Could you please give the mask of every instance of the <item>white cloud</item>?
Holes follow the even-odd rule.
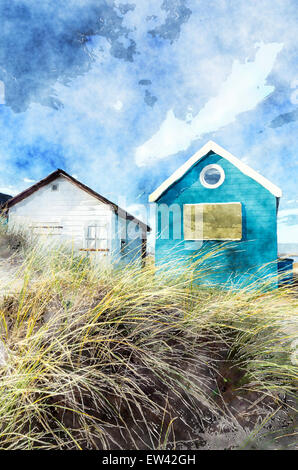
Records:
[[[298,217],[298,208],[293,208],[289,209],[284,209],[279,211],[278,214],[279,218],[287,217],[293,215],[297,215]]]
[[[25,177],[23,180],[25,182],[30,183],[34,183],[36,180]]]
[[[147,141],[136,149],[135,159],[138,166],[147,166],[154,160],[162,159],[188,148],[193,140],[200,138],[205,134],[215,131],[233,122],[238,114],[254,109],[264,98],[274,91],[274,87],[266,83],[267,78],[271,72],[277,56],[283,47],[282,43],[260,43],[254,61],[247,61],[240,63],[237,59],[233,63],[231,73],[222,84],[216,97],[211,98],[192,120],[189,113],[187,122],[175,117],[173,110],[169,110],[166,118],[161,125],[160,129]]]
[[[0,80],[0,104],[5,104],[5,87],[4,82]]]
[[[117,100],[112,106],[116,111],[121,111],[123,107],[123,102],[121,100]]]
[[[279,243],[293,243],[293,242],[297,243],[298,239],[298,224],[293,224],[289,225],[287,222],[287,217],[294,216],[298,217],[298,207],[294,208],[286,209],[279,211],[278,216],[278,239]]]
[[[14,196],[20,192],[18,189],[11,186],[2,186],[4,187],[0,187],[0,193],[8,194],[9,195]]]
[[[289,226],[290,225],[283,224],[279,224],[278,227],[278,242],[281,243],[297,243],[298,237],[298,224]]]

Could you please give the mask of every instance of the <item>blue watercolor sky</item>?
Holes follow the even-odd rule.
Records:
[[[14,195],[59,167],[114,201],[140,216],[140,204],[147,203],[148,194],[209,139],[214,140],[283,189],[279,219],[279,242],[298,242],[298,200],[297,187],[298,169],[297,146],[298,112],[298,13],[296,0],[207,0],[132,0],[128,3],[105,0],[55,0],[39,2],[32,0],[0,0],[0,156],[1,162],[0,191]]]

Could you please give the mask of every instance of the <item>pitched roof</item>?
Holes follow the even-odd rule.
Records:
[[[76,179],[61,169],[57,169],[57,170],[50,174],[46,177],[7,201],[4,206],[7,210],[13,206],[26,198],[32,194],[53,181],[59,177],[62,176],[77,186],[81,189],[105,204],[112,206],[113,210],[122,217],[131,220],[140,225],[143,229],[147,231],[151,231],[150,227],[135,217],[124,210],[114,203],[104,197]]]
[[[179,168],[167,179],[152,193],[149,196],[149,202],[153,202],[159,199],[162,194],[173,184],[184,176],[186,172],[203,158],[208,152],[212,151],[227,160],[240,170],[241,172],[250,177],[260,184],[277,197],[282,197],[282,190],[267,179],[234,156],[229,152],[214,142],[210,140],[197,152]]]

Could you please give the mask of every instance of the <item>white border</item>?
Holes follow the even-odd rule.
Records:
[[[149,202],[155,202],[171,185],[184,176],[185,173],[202,158],[210,151],[212,151],[217,154],[226,159],[236,167],[243,173],[255,180],[269,191],[276,197],[282,197],[282,190],[267,179],[234,156],[213,141],[209,141],[197,152],[179,168],[166,180],[149,196]]]
[[[225,173],[223,169],[220,165],[216,164],[209,164],[203,168],[200,174],[200,181],[203,186],[209,189],[214,189],[218,187],[224,182],[225,178]],[[210,184],[206,182],[204,178],[207,171],[211,169],[215,169],[219,171],[220,175],[219,181],[218,182],[214,184]]]

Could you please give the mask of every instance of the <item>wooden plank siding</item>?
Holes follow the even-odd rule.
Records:
[[[61,231],[61,239],[73,241],[74,245],[78,248],[85,248],[86,226],[102,219],[107,219],[111,230],[113,209],[111,207],[96,199],[67,180],[63,177],[60,177],[55,180],[55,184],[58,184],[58,191],[51,191],[51,184],[40,188],[39,190],[16,204],[9,209],[9,224],[13,225],[42,226],[53,226],[57,223],[57,226],[63,227]],[[108,236],[111,238],[111,231]]]
[[[24,226],[41,236],[50,236],[52,240],[72,244],[75,249],[95,259],[100,259],[100,256],[108,257],[114,261],[122,261],[127,262],[139,258],[139,262],[143,264],[143,239],[146,238],[149,227],[131,216],[114,204],[110,204],[95,197],[67,178],[62,175],[46,184],[38,187],[36,191],[30,191],[28,196],[19,198],[15,204],[8,208],[8,225]],[[101,246],[100,242],[101,236],[95,236],[94,243],[98,245],[93,247],[93,241],[88,234],[88,228],[96,226],[96,232],[101,224],[107,225],[107,235],[103,240],[105,246]],[[131,224],[133,228],[138,227],[141,235],[129,239],[128,228]],[[121,250],[121,245],[124,239],[125,248]],[[56,190],[51,190],[54,183]]]

